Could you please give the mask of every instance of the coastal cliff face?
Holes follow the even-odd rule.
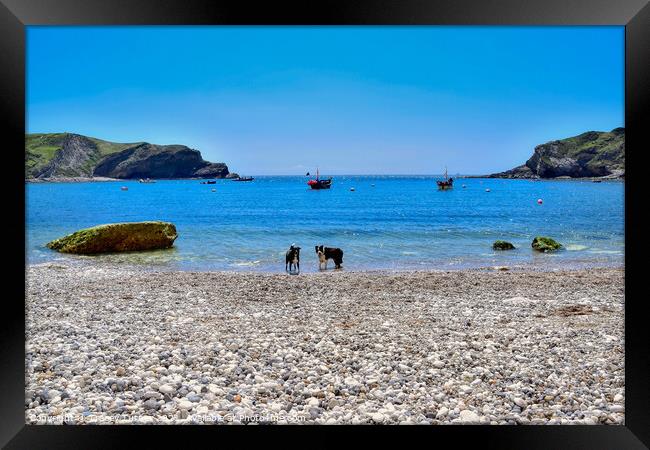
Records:
[[[224,178],[230,173],[225,163],[213,163],[203,160],[200,152],[182,145],[157,145],[146,143],[119,144],[70,133],[36,134],[26,136],[25,175],[27,179],[42,179],[72,177],[105,177],[125,179],[144,178]]]
[[[625,170],[625,128],[617,128],[609,132],[590,131],[567,139],[552,141],[535,147],[533,155],[525,164],[504,172],[489,175],[490,178],[549,178],[568,177],[572,178],[595,177],[623,178]]]
[[[230,173],[226,164],[222,163],[208,163],[194,172],[194,176],[200,178],[231,178],[234,174]]]
[[[93,163],[102,157],[95,143],[82,136],[75,135],[72,135],[62,140],[61,149],[54,154],[54,157],[35,173],[36,177],[51,177],[57,174],[67,175],[70,174],[78,174],[81,176],[90,176]]]
[[[113,143],[94,138],[68,133],[51,133],[47,134],[26,134],[25,149],[25,178],[38,178],[42,179],[56,177],[90,177],[99,161],[107,155],[138,144],[123,144]]]
[[[213,164],[203,160],[200,152],[181,145],[157,145],[145,143],[108,156],[101,160],[94,170],[93,175],[106,177],[127,179],[134,178],[186,178],[199,177],[222,178],[228,174],[228,167],[222,163]]]

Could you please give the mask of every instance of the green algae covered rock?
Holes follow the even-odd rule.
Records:
[[[101,225],[77,231],[69,235],[48,243],[46,247],[61,252],[79,254],[92,254],[112,252],[138,251],[170,248],[177,237],[177,233],[175,225],[171,223],[158,221],[149,221],[145,222],[119,223]]]
[[[498,240],[494,242],[492,246],[493,250],[510,250],[515,249],[514,245],[511,243],[506,241],[500,240]]]
[[[539,237],[535,237],[532,243],[532,248],[536,250],[541,252],[545,252],[554,251],[560,249],[562,245],[551,238],[538,236]]]

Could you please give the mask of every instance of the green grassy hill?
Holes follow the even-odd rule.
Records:
[[[625,170],[625,128],[615,128],[609,132],[589,131],[573,137],[552,141],[536,146],[532,156],[522,165],[508,171],[490,175],[489,177],[500,178],[546,178],[569,177],[573,178],[592,177],[604,177],[623,178]]]
[[[625,137],[624,128],[618,128],[608,132],[600,132],[590,131],[574,137],[557,141],[559,148],[558,154],[572,158],[589,160],[586,165],[589,169],[597,170],[602,164],[607,164],[616,169],[624,170],[624,139]]]
[[[69,137],[73,135],[72,133],[38,133],[36,134],[27,134],[25,142],[25,174],[26,178],[31,178],[36,176],[53,159]],[[81,173],[92,173],[92,169],[100,159],[107,155],[118,152],[140,143],[114,143],[91,137],[83,137],[95,145],[90,147],[95,147],[88,153],[89,159],[82,164]],[[72,176],[80,176],[79,171],[75,171],[65,175]]]
[[[73,133],[49,133],[45,134],[27,134],[25,141],[25,179],[54,180],[64,178],[106,177],[123,179],[156,178],[166,179],[173,178],[224,178],[230,175],[227,165],[223,163],[212,163],[203,159],[200,151],[179,144],[167,145],[157,145],[144,142],[128,143],[116,143]]]

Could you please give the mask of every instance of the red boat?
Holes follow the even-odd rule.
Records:
[[[446,168],[445,171],[445,179],[443,180],[438,180],[436,181],[439,190],[445,190],[452,189],[453,187],[453,178],[448,177],[447,170]]]
[[[332,179],[331,177],[327,179],[319,179],[319,172],[317,168],[317,174],[316,179],[309,180],[307,184],[309,185],[311,189],[317,190],[324,189],[328,189],[331,187]]]

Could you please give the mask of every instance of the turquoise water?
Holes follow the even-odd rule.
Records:
[[[345,270],[451,269],[499,266],[533,266],[541,269],[594,266],[622,266],[624,247],[624,183],[617,182],[500,180],[496,179],[457,179],[453,191],[437,191],[435,177],[363,176],[337,176],[330,190],[312,191],[306,186],[307,177],[282,177],[258,177],[252,182],[239,183],[220,179],[216,185],[202,185],[196,180],[166,180],[151,184],[132,182],[59,183],[27,184],[27,255],[29,264],[55,260],[82,261],[102,261],[139,265],[161,269],[202,270],[247,270],[284,271],[284,253],[291,243],[301,246],[301,270],[318,271],[314,244],[343,248]],[[46,242],[82,228],[104,223],[161,219],[175,223],[179,234],[173,249],[159,251],[95,256],[63,255],[45,248]],[[535,235],[549,235],[565,245],[565,250],[553,254],[540,254],[532,250],[530,244]],[[513,251],[493,252],[490,245],[497,239],[509,240],[518,248]]]

